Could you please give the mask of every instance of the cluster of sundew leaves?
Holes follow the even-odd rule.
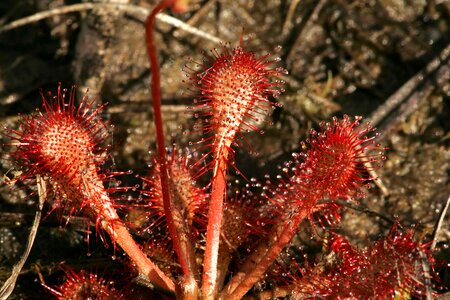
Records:
[[[127,252],[140,270],[155,267],[146,257],[139,256],[141,252],[115,209],[114,199],[110,197],[111,193],[135,188],[106,187],[107,183],[118,174],[125,174],[130,172],[122,172],[110,173],[103,169],[103,165],[107,157],[106,150],[101,144],[107,135],[107,125],[97,116],[101,110],[102,106],[94,110],[85,95],[78,106],[75,105],[75,88],[72,88],[68,101],[66,98],[66,90],[62,89],[60,85],[56,96],[41,96],[45,112],[38,111],[30,116],[23,117],[19,130],[9,130],[8,134],[16,147],[13,157],[17,159],[24,169],[21,180],[34,182],[33,176],[41,176],[45,182],[49,192],[42,195],[47,200],[52,203],[54,209],[61,207],[70,215],[83,211],[88,220],[95,220],[96,226],[96,231],[100,233],[100,238],[105,241],[104,231],[108,234],[113,243],[139,252]],[[71,283],[68,289],[75,286]]]
[[[366,164],[379,162],[383,157],[380,146],[373,144],[374,135],[366,138],[365,134],[374,131],[369,126],[358,130],[359,122],[358,116],[353,122],[345,115],[341,121],[334,119],[332,124],[325,124],[320,131],[312,131],[310,139],[302,146],[308,150],[295,157],[294,167],[290,170],[291,174],[287,180],[283,180],[275,187],[269,187],[275,196],[268,199],[291,207],[295,205],[314,211],[315,201],[325,198],[332,200],[339,198],[352,198],[360,196],[359,190],[363,183],[373,178],[365,176]],[[276,94],[278,82],[270,83],[265,76],[279,74],[277,69],[273,74],[264,69],[272,61],[266,61],[267,56],[255,58],[253,52],[246,52],[240,47],[233,49],[225,48],[223,56],[216,53],[217,69],[202,70],[201,83],[207,83],[207,88],[202,90],[202,98],[197,103],[204,115],[209,125],[201,127],[205,134],[219,123],[225,127],[217,127],[213,138],[212,147],[218,147],[216,143],[218,134],[230,141],[234,140],[234,135],[244,127],[248,129],[258,129],[255,125],[246,121],[246,118],[258,121],[267,117],[267,111],[264,105],[258,107],[258,103],[272,103],[266,96]],[[19,150],[15,153],[30,155],[23,162],[28,163],[30,168],[26,176],[44,171],[50,172],[53,177],[67,179],[73,184],[77,171],[86,172],[86,170],[97,165],[97,161],[85,153],[86,149],[95,150],[101,140],[98,136],[103,130],[102,123],[95,118],[99,110],[90,113],[89,109],[83,108],[84,100],[77,110],[73,104],[73,97],[71,97],[68,106],[58,91],[56,106],[52,107],[44,97],[44,106],[49,117],[40,119],[24,119],[24,132],[15,132],[15,139],[19,141]],[[240,81],[235,81],[236,73],[231,73],[225,68],[224,77],[218,79],[213,76],[222,76],[222,68],[228,64],[241,68],[242,72],[247,71],[247,60],[251,60],[252,66],[257,68],[250,71],[257,77],[261,75],[257,72],[263,70],[263,79],[244,78]],[[239,91],[245,96],[243,109],[238,102],[233,102],[237,95],[232,91],[242,82],[248,85],[248,79],[263,83],[247,91]],[[81,125],[81,129],[68,126],[64,121],[60,121],[58,113],[76,121],[68,125]],[[77,193],[85,188],[85,178],[78,180],[75,187]],[[69,161],[70,167],[63,167],[61,171],[55,171],[55,167],[60,161],[65,162]],[[48,127],[43,132],[45,138],[41,139],[37,137],[41,132],[37,128],[43,124]],[[54,189],[64,188],[68,182],[59,182],[55,179]],[[69,131],[77,133],[75,143],[69,137]],[[214,80],[231,87],[211,85]],[[64,196],[71,195],[70,190],[61,190]],[[367,150],[376,150],[374,155],[367,154]],[[67,151],[79,147],[85,147],[79,151]],[[58,141],[60,132],[66,138]],[[78,156],[84,164],[76,164]],[[52,152],[51,159],[47,159],[45,155]],[[45,161],[43,165],[35,164],[41,160]],[[306,204],[308,200],[314,200],[310,205]],[[179,177],[174,170],[173,178]],[[31,145],[39,148],[25,148]],[[183,191],[184,198],[190,198]],[[152,192],[146,196],[156,195]],[[35,153],[42,155],[36,158]],[[216,119],[216,115],[223,116]],[[282,201],[277,198],[281,195]],[[246,88],[242,86],[238,90]],[[213,79],[207,77],[211,75]],[[72,157],[72,152],[76,154]],[[65,148],[66,143],[69,147]]]
[[[313,131],[310,138],[307,143],[309,148],[303,155],[299,155],[303,160],[295,159],[295,167],[290,170],[293,175],[288,180],[285,186],[291,188],[297,185],[303,188],[301,193],[308,193],[306,188],[310,189],[319,186],[320,197],[328,197],[332,199],[346,196],[346,198],[354,196],[353,189],[357,189],[362,185],[359,183],[369,179],[362,176],[356,176],[354,172],[363,172],[362,165],[367,162],[375,162],[381,158],[380,153],[376,153],[375,156],[366,156],[365,151],[369,148],[380,150],[378,146],[371,144],[372,137],[366,137],[363,135],[373,130],[369,127],[361,130],[357,129],[359,118],[352,122],[346,115],[341,121],[334,119],[332,125],[322,125],[322,131],[317,132]],[[173,170],[172,175],[174,179],[182,175],[186,175],[185,172],[189,173],[186,161],[182,159],[172,159],[173,165]],[[332,177],[328,177],[326,182],[323,183],[323,177],[314,177],[315,172],[310,170],[317,167],[319,171],[328,170],[332,170],[329,172]],[[350,169],[341,173],[343,177],[336,176],[337,170],[337,166],[343,166]],[[29,130],[26,130],[27,134],[25,140],[38,140],[33,135],[33,139],[28,138]],[[297,199],[294,203],[297,205],[305,205]],[[185,181],[190,183],[194,182],[189,176]],[[49,134],[49,140],[55,139],[55,135]],[[25,124],[36,124],[35,119]],[[329,187],[330,183],[338,189],[334,190]],[[146,196],[152,195],[153,197],[159,193],[152,192]],[[65,110],[59,110],[57,106],[55,112],[61,113]],[[158,182],[152,180],[158,191]],[[61,124],[57,122],[57,126],[66,126],[64,122]],[[69,277],[68,286],[73,285]],[[320,184],[327,184],[328,186],[322,188]],[[42,148],[44,153],[47,153],[46,148]],[[189,199],[189,194],[183,196]],[[66,152],[62,151],[62,158]],[[296,193],[301,190],[295,190]],[[48,144],[52,145],[53,141]],[[43,114],[39,114],[41,118]],[[25,151],[21,149],[17,151]],[[157,166],[155,169],[157,174]],[[344,160],[339,160],[343,157]]]
[[[323,261],[319,261],[312,264],[308,263],[302,268],[300,274],[292,277],[293,281],[293,293],[296,297],[303,298],[319,297],[325,299],[347,298],[356,299],[409,299],[412,295],[421,298],[426,294],[426,281],[436,281],[435,275],[432,271],[426,272],[424,268],[427,264],[433,264],[434,260],[429,249],[429,243],[422,244],[415,241],[415,231],[411,229],[400,229],[399,224],[395,224],[388,235],[362,249],[352,246],[348,240],[337,234],[330,232],[328,240],[330,253],[323,257]]]

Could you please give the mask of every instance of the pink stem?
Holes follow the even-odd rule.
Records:
[[[157,55],[157,50],[155,45],[153,31],[157,14],[163,10],[174,5],[175,0],[161,0],[153,9],[147,18],[146,27],[146,43],[152,73],[151,82],[154,118],[156,128],[158,156],[161,174],[160,173],[163,200],[164,210],[171,238],[181,266],[184,274],[189,277],[193,278],[195,274],[195,260],[193,248],[189,241],[189,237],[181,235],[187,232],[183,224],[174,220],[173,212],[177,209],[171,200],[170,196],[169,177],[167,166],[166,149],[165,147],[161,106],[160,70]]]
[[[81,175],[81,180],[84,188],[84,192],[88,195],[90,205],[89,206],[88,212],[95,216],[97,221],[106,232],[110,235],[112,240],[119,245],[135,264],[139,272],[147,277],[149,281],[163,289],[175,292],[175,286],[172,280],[166,275],[144,254],[139,246],[133,238],[113,207],[112,202],[105,190],[101,187],[101,180],[96,176],[92,176],[88,181]],[[81,199],[84,197],[78,197],[74,199]]]
[[[129,232],[122,222],[117,219],[110,219],[111,216],[107,216],[102,213],[103,217],[101,223],[103,228],[109,233],[114,241],[119,245],[135,264],[139,272],[147,276],[149,281],[163,289],[175,292],[175,287],[173,281],[162,272],[143,252],[131,236]]]
[[[228,156],[228,146],[224,146],[217,151],[216,160],[212,182],[212,189],[208,215],[208,222],[206,236],[206,243],[204,259],[202,294],[204,299],[214,299],[217,292],[217,273],[218,267],[217,265],[219,253],[220,238],[223,215],[223,205],[226,189],[226,179],[225,177],[227,168]]]

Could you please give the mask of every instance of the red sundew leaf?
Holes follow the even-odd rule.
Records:
[[[107,157],[107,148],[102,145],[108,134],[108,125],[99,116],[104,105],[93,109],[93,102],[89,101],[87,94],[82,98],[79,105],[75,105],[75,86],[68,93],[60,84],[56,96],[41,94],[44,108],[29,116],[22,117],[19,130],[7,130],[6,134],[11,140],[10,145],[16,146],[12,156],[22,168],[23,172],[19,180],[33,182],[33,178],[38,175],[45,179],[50,188],[48,200],[53,200],[53,209],[57,209],[69,214],[69,216],[84,209],[85,213],[96,220],[97,229],[99,229],[100,216],[109,215],[114,219],[117,215],[113,211],[111,200],[103,184],[110,176],[101,169]]]
[[[429,252],[424,245],[414,241],[414,230],[409,230],[401,233],[395,225],[387,236],[361,250],[353,246],[344,238],[336,234],[332,234],[332,241],[330,245],[334,257],[332,265],[324,266],[319,263],[315,266],[309,266],[303,273],[302,277],[296,280],[296,289],[294,293],[301,295],[306,295],[328,299],[395,299],[404,299],[411,295],[422,296],[425,292],[425,276],[419,266],[423,263],[423,258],[420,253],[423,253],[429,264],[433,265],[434,261]]]
[[[279,87],[283,82],[276,80],[272,80],[271,77],[277,77],[285,71],[280,68],[272,68],[271,66],[276,63],[277,59],[270,59],[271,53],[259,57],[253,52],[243,48],[242,45],[234,48],[224,45],[220,53],[215,49],[211,51],[212,57],[209,62],[204,63],[199,71],[191,70],[190,79],[195,89],[194,94],[196,95],[194,111],[195,117],[199,119],[196,129],[200,129],[203,133],[202,143],[214,153],[214,157],[220,157],[224,146],[232,161],[234,151],[230,148],[237,134],[250,131],[258,130],[256,123],[264,122],[269,115],[272,108],[276,105],[269,97],[278,95],[281,91]]]
[[[77,272],[71,269],[67,269],[65,272],[65,281],[59,286],[55,288],[45,287],[60,300],[79,299],[93,299],[116,300],[126,299],[123,292],[115,289],[110,281],[95,274],[83,271]]]
[[[206,207],[208,195],[205,192],[205,188],[198,187],[191,174],[192,170],[187,156],[179,153],[174,149],[169,157],[167,161],[171,186],[172,198],[177,207],[179,207],[184,213],[186,222],[195,236],[206,227]],[[167,226],[162,196],[162,189],[160,179],[159,163],[155,160],[153,164],[153,168],[150,176],[142,177],[144,183],[142,193],[142,205],[146,210],[146,218],[151,224],[144,230],[151,231],[159,227],[166,228]]]
[[[352,122],[347,115],[341,120],[334,118],[332,124],[322,124],[320,132],[312,131],[311,136],[303,146],[306,150],[300,154],[294,154],[294,161],[287,164],[286,173],[289,178],[281,182],[274,190],[275,194],[301,205],[306,205],[313,208],[317,201],[323,199],[328,199],[332,201],[339,199],[350,199],[363,195],[360,190],[367,182],[374,179],[367,172],[367,168],[377,168],[380,161],[384,159],[384,148],[374,143],[375,134],[371,136],[365,135],[375,130],[368,126],[360,130],[359,125],[360,117],[356,117]]]
[[[374,131],[368,124],[366,127],[359,128],[361,117],[355,117],[353,122],[347,115],[341,120],[334,118],[332,123],[322,124],[320,132],[312,131],[311,138],[307,141],[309,148],[306,152],[304,162],[297,167],[298,173],[294,175],[296,180],[300,180],[301,184],[305,185],[305,189],[314,190],[319,193],[321,198],[329,197],[331,200],[342,199],[347,199],[361,196],[360,189],[367,181],[375,179],[369,176],[367,172],[368,163],[372,164],[372,168],[380,167],[376,164],[384,159],[384,148],[375,144],[374,139],[376,135],[367,136],[365,135]]]
[[[171,242],[170,239],[164,238],[160,240],[153,238],[145,242],[143,246],[143,250],[158,266],[164,273],[170,277],[175,280],[176,278],[176,274],[180,272],[180,266],[176,259],[176,255]]]
[[[257,198],[252,196],[246,195],[244,193],[240,193],[233,198],[229,198],[224,204],[224,217],[222,225],[221,242],[221,247],[228,248],[231,252],[235,251],[240,246],[244,244],[249,248],[249,236],[253,235],[261,237],[268,232],[264,231],[266,224],[265,222],[269,223],[271,221],[264,217],[260,216]]]
[[[339,210],[341,206],[335,201],[341,199],[352,199],[364,196],[361,190],[372,178],[367,170],[380,167],[379,163],[384,159],[384,148],[374,142],[376,135],[375,130],[368,125],[360,127],[360,117],[355,117],[353,121],[347,115],[340,120],[335,117],[331,123],[321,124],[321,130],[317,131],[313,130],[307,142],[302,144],[304,152],[299,154],[293,154],[294,160],[285,163],[284,175],[279,175],[280,181],[268,187],[269,192],[267,196],[269,203],[279,208],[290,219],[290,215],[302,213],[306,215],[309,220],[313,221],[313,214],[317,212],[321,215],[327,223],[332,224],[339,221],[340,217]]]

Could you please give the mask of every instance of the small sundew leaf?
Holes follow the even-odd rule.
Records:
[[[59,287],[53,288],[48,288],[48,290],[60,300],[77,299],[94,299],[117,300],[126,299],[123,293],[119,290],[117,290],[113,287],[111,282],[101,277],[96,274],[83,271],[77,272],[71,269],[67,269],[65,272],[65,280]]]

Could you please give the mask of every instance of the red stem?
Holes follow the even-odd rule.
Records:
[[[164,210],[171,238],[181,266],[184,275],[194,279],[195,271],[195,260],[193,248],[187,236],[182,237],[182,232],[188,232],[185,230],[179,230],[184,226],[181,222],[176,223],[174,219],[173,212],[176,208],[171,200],[169,182],[169,175],[167,165],[167,159],[165,147],[161,106],[160,70],[157,55],[157,51],[154,40],[153,30],[155,26],[156,15],[163,10],[174,5],[174,0],[161,0],[153,9],[147,18],[146,27],[146,43],[152,73],[151,84],[153,103],[153,108],[157,139],[158,158],[160,165],[160,173],[163,200]]]
[[[217,266],[219,251],[221,229],[223,214],[223,202],[225,197],[226,185],[226,179],[225,177],[227,168],[228,156],[228,145],[225,145],[217,151],[216,160],[212,182],[212,189],[208,215],[208,222],[206,236],[206,244],[205,248],[202,291],[203,299],[214,299],[217,292],[217,274],[218,266]]]
[[[252,256],[246,260],[252,260],[253,268],[247,270],[246,273],[239,272],[234,276],[223,290],[220,299],[233,300],[241,299],[262,277],[275,260],[286,245],[292,238],[301,222],[310,214],[306,209],[300,209],[292,219],[282,221],[273,232],[269,240],[273,241],[272,245],[267,250],[264,254],[259,251],[257,251],[260,256],[259,258]],[[248,268],[249,262],[243,262]]]
[[[129,232],[122,222],[117,219],[118,218],[111,219],[111,216],[103,214],[103,217],[101,223],[102,227],[110,234],[115,243],[119,245],[135,264],[139,272],[147,276],[149,281],[162,288],[174,292],[175,290],[175,286],[172,280],[163,273],[143,252],[131,236]]]
[[[81,178],[84,190],[91,202],[88,210],[95,215],[101,226],[110,235],[112,240],[119,245],[135,264],[139,272],[147,277],[150,282],[164,289],[174,292],[175,286],[172,280],[166,275],[144,254],[139,246],[133,238],[124,224],[117,214],[111,200],[106,192],[103,188],[99,189],[101,180],[97,177],[92,177],[90,181],[86,181],[82,175]]]

